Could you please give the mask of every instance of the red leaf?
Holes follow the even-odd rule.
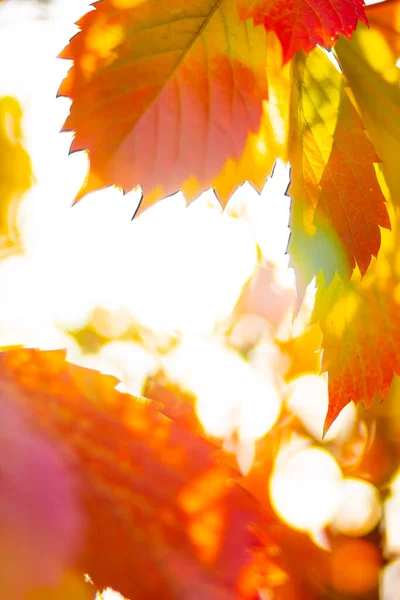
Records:
[[[116,379],[66,363],[63,352],[45,352],[17,349],[0,355],[0,389],[12,392],[31,415],[33,421],[43,434],[51,436],[77,477],[80,502],[86,519],[85,540],[78,566],[82,573],[88,573],[98,588],[110,586],[129,598],[190,599],[195,591],[197,597],[228,599],[242,597],[237,590],[252,559],[251,548],[257,540],[249,527],[260,519],[256,502],[233,481],[237,474],[231,468],[215,459],[213,446],[193,433],[179,427],[158,411],[157,404],[115,392]]]
[[[176,192],[189,177],[194,176],[204,188],[209,186],[229,158],[238,159],[241,155],[249,133],[258,131],[262,113],[262,101],[267,95],[265,65],[266,41],[264,32],[239,20],[233,0],[197,0],[185,3],[180,0],[145,1],[127,8],[117,8],[112,0],[103,0],[78,23],[82,30],[71,41],[61,56],[74,59],[74,65],[60,88],[60,94],[72,97],[73,104],[63,130],[74,130],[76,134],[71,151],[88,149],[90,162],[89,176],[77,198],[92,190],[114,184],[128,191],[139,185],[148,192],[158,197]]]
[[[298,50],[309,52],[318,45],[329,47],[333,45],[340,35],[350,38],[357,25],[358,21],[367,22],[364,9],[364,0],[236,0],[240,16],[244,19],[251,17],[256,25],[263,24],[266,30],[274,31],[282,43],[284,62],[288,61]]]

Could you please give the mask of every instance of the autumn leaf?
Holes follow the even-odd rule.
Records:
[[[238,159],[229,158],[211,184],[222,205],[226,205],[234,191],[245,181],[249,181],[257,190],[261,191],[267,178],[273,169],[276,159],[280,157],[285,160],[287,143],[290,88],[290,69],[288,64],[282,68],[282,50],[278,39],[271,33],[267,37],[266,71],[268,75],[268,99],[264,100],[263,105],[260,126],[257,132],[249,134],[243,151]],[[203,191],[202,183],[192,177],[181,185],[181,190],[189,202]],[[152,201],[152,195],[147,194],[145,205]],[[158,198],[157,192],[154,192],[154,199]]]
[[[287,62],[299,49],[307,53],[318,45],[332,47],[340,35],[350,38],[359,21],[367,23],[364,8],[364,0],[326,0],[322,2],[318,0],[267,0],[236,0],[239,13],[242,19],[252,18],[257,26],[261,24],[268,30],[274,31],[281,41],[284,61]]]
[[[326,432],[343,408],[351,401],[361,402],[368,408],[377,392],[384,398],[390,387],[394,373],[400,374],[400,313],[399,306],[400,272],[395,258],[397,238],[386,233],[387,239],[379,257],[362,280],[355,276],[348,282],[344,282],[337,276],[327,288],[318,290],[314,312],[314,320],[318,320],[323,336],[322,346],[323,350],[322,371],[328,371],[329,406],[324,431]]]
[[[140,3],[103,0],[78,22],[80,30],[60,56],[75,60],[58,93],[72,98],[71,111],[63,129],[76,131],[71,150],[88,150],[90,165],[89,175],[77,198],[93,190],[114,184],[128,191],[138,185],[142,186],[144,193],[159,197],[176,192],[189,177],[197,178],[203,188],[208,187],[229,158],[240,159],[249,133],[259,130],[263,101],[267,95],[265,62],[266,56],[266,36],[263,30],[239,19],[233,0],[196,0],[187,4],[177,0],[146,0]]]
[[[347,83],[356,102],[368,134],[382,162],[381,168],[390,192],[392,201],[396,204],[400,205],[400,180],[398,174],[398,158],[400,151],[400,78],[399,71],[396,65],[397,56],[394,37],[391,45],[372,21],[371,30],[361,26],[350,44],[344,40],[337,43],[336,52]],[[398,19],[400,14],[400,3],[390,3],[393,10],[397,9]],[[397,41],[400,46],[400,26],[398,26]],[[394,28],[397,21],[393,13],[392,23]],[[377,6],[372,14],[377,15]]]
[[[22,110],[17,100],[10,96],[0,98],[0,250],[18,244],[18,236],[15,216],[17,204],[21,197],[30,187],[32,183],[32,170],[30,158],[22,143],[23,136],[21,126]]]
[[[10,395],[27,413],[34,428],[53,443],[73,474],[81,510],[85,519],[79,559],[71,562],[70,568],[83,574],[87,572],[98,590],[110,586],[128,598],[193,598],[193,589],[200,598],[247,598],[240,593],[248,567],[252,562],[252,547],[258,544],[251,527],[261,518],[256,502],[234,482],[237,473],[214,456],[215,448],[197,435],[176,425],[159,411],[158,404],[116,392],[114,378],[66,363],[63,351],[50,352],[16,349],[0,354],[0,393]],[[64,537],[59,535],[59,545],[64,545]]]
[[[377,178],[374,165],[379,159],[365,134],[363,125],[345,90],[344,79],[322,50],[317,49],[306,58],[300,55],[294,59],[293,74],[293,88],[289,156],[292,167],[292,183],[290,191],[293,198],[291,222],[292,233],[289,248],[298,276],[299,286],[302,290],[318,272],[323,271],[325,283],[329,283],[336,271],[342,277],[349,277],[356,264],[363,276],[366,272],[372,256],[377,256],[381,241],[380,227],[390,228],[390,222],[385,203]]]

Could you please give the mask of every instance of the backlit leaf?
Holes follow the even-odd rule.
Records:
[[[215,447],[196,435],[176,425],[159,412],[157,404],[116,392],[114,378],[66,363],[63,352],[46,352],[16,349],[0,355],[0,392],[14,395],[31,416],[32,421],[40,433],[50,437],[63,455],[76,478],[80,504],[86,521],[82,531],[83,539],[79,561],[70,565],[89,575],[98,589],[110,587],[129,598],[193,599],[193,589],[200,598],[236,599],[245,597],[238,592],[252,559],[252,547],[256,540],[250,526],[258,521],[259,515],[256,502],[234,482],[237,472],[214,457]]]
[[[241,157],[249,133],[259,130],[263,101],[267,95],[265,60],[266,56],[266,33],[248,21],[240,22],[233,0],[197,0],[190,2],[175,0],[148,0],[138,3],[104,0],[78,22],[81,29],[61,55],[74,60],[74,64],[60,88],[60,94],[72,97],[72,108],[63,129],[76,131],[71,150],[88,150],[90,165],[89,175],[77,199],[89,191],[114,184],[128,191],[140,184],[150,200],[176,192],[188,178],[193,177],[204,187],[208,187],[230,157],[235,160]]]
[[[238,159],[229,158],[219,173],[212,181],[212,185],[222,205],[225,206],[233,192],[245,181],[250,181],[257,190],[261,191],[267,178],[273,169],[274,163],[278,157],[286,159],[290,89],[290,70],[289,65],[282,68],[282,51],[278,39],[270,33],[267,37],[267,47],[266,68],[268,76],[268,99],[264,101],[260,126],[256,133],[252,133],[248,136],[244,150]],[[202,192],[203,188],[200,182],[192,177],[180,187],[189,201]],[[152,199],[146,198],[146,204]]]
[[[350,44],[344,40],[340,40],[337,45],[336,50],[343,72],[356,102],[368,134],[382,162],[382,170],[388,186],[392,200],[395,204],[400,205],[400,184],[398,158],[400,151],[400,77],[399,70],[396,66],[397,54],[393,52],[385,37],[383,37],[379,29],[372,23],[371,29],[360,27]],[[396,7],[400,16],[400,2],[394,4],[392,8]],[[396,38],[400,45],[400,28]],[[393,15],[393,27],[397,21]]]
[[[274,31],[281,41],[284,61],[288,61],[298,50],[309,52],[318,45],[331,47],[340,35],[349,38],[357,26],[358,20],[367,23],[364,8],[364,0],[236,0],[240,16],[244,19],[252,18],[256,24],[263,24],[266,29]]]
[[[389,239],[388,244],[390,249],[381,251],[379,258],[371,267],[363,280],[355,276],[347,283],[336,277],[326,290],[318,290],[314,316],[319,322],[323,335],[323,354],[322,369],[329,372],[329,407],[325,423],[325,432],[340,412],[350,401],[363,402],[367,408],[378,391],[384,398],[388,391],[395,373],[400,373],[400,277],[399,264],[395,254],[395,246],[398,240]]]
[[[379,160],[364,131],[363,125],[345,90],[343,78],[321,49],[317,49],[306,58],[300,54],[294,61],[293,87],[289,157],[292,167],[292,183],[290,191],[293,198],[291,226],[292,232],[289,249],[298,272],[299,287],[303,288],[321,269],[328,284],[336,272],[347,278],[356,265],[364,276],[373,256],[378,255],[381,239],[380,227],[391,228],[384,198],[376,176],[374,164]]]

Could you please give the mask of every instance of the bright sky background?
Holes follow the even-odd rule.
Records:
[[[23,203],[19,224],[24,245],[33,260],[29,275],[36,280],[35,268],[38,263],[48,281],[41,281],[40,289],[47,284],[47,299],[31,293],[29,298],[38,319],[54,318],[62,327],[77,327],[86,321],[94,302],[111,310],[128,303],[140,321],[153,328],[186,332],[209,332],[221,317],[228,315],[245,281],[254,270],[257,259],[256,241],[260,243],[268,259],[285,261],[289,200],[282,195],[288,178],[283,175],[277,190],[272,190],[270,202],[259,202],[255,193],[251,227],[243,221],[220,215],[218,210],[209,210],[207,198],[184,211],[184,198],[178,197],[160,204],[132,223],[130,219],[139,200],[135,192],[124,196],[114,188],[92,195],[70,210],[71,201],[82,182],[88,165],[84,152],[67,157],[71,134],[57,134],[68,112],[69,99],[54,100],[58,85],[69,66],[69,62],[53,59],[76,29],[72,24],[75,18],[86,9],[87,1],[71,0],[67,3],[53,0],[49,7],[44,7],[52,17],[51,21],[29,19],[28,2],[15,3],[8,11],[9,24],[2,27],[0,46],[8,59],[1,67],[0,92],[15,95],[22,103],[25,111],[24,124],[27,146],[32,158],[37,184]],[[19,307],[10,295],[8,309],[17,313]],[[292,285],[292,276],[288,272],[288,285]],[[25,325],[16,314],[19,327]],[[24,290],[17,291],[23,302]],[[274,213],[274,222],[270,223],[271,209]]]

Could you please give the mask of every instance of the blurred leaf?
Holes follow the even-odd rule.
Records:
[[[260,316],[267,322],[273,331],[276,331],[282,322],[286,315],[291,309],[295,301],[295,294],[292,289],[282,288],[277,285],[276,278],[276,273],[273,267],[267,265],[259,268],[255,271],[251,279],[247,281],[243,287],[241,295],[238,300],[235,310],[236,318],[247,314]]]
[[[308,327],[300,336],[294,337],[284,341],[276,341],[282,352],[288,356],[290,362],[287,370],[285,374],[286,381],[290,381],[298,376],[310,373],[314,373],[318,374],[320,372],[321,354],[320,352],[322,339],[321,330],[317,323]]]
[[[266,51],[266,36],[264,31],[240,20],[232,0],[196,0],[187,4],[174,0],[131,2],[104,0],[79,21],[80,30],[61,55],[75,61],[60,89],[60,94],[69,96],[73,102],[64,130],[76,131],[71,151],[88,149],[90,165],[89,176],[77,198],[93,190],[114,184],[128,191],[140,184],[145,192],[144,206],[158,198],[176,192],[189,177],[197,179],[203,187],[208,187],[229,158],[240,160],[249,132],[256,133],[260,126],[263,100],[267,97],[265,61]]]
[[[19,400],[19,391],[5,379],[1,379],[0,408],[0,563],[0,595],[8,600],[20,600],[30,589],[51,587],[58,584],[65,570],[78,554],[81,538],[82,516],[73,491],[73,480],[69,469],[46,436],[40,436],[28,419],[29,415],[15,402]]]
[[[367,22],[364,10],[364,0],[326,0],[322,2],[318,0],[276,0],[272,2],[268,0],[236,0],[240,16],[244,19],[252,18],[257,25],[262,24],[268,30],[274,31],[281,41],[284,61],[288,61],[299,49],[307,53],[318,45],[331,47],[341,34],[349,38],[357,26],[358,21]]]
[[[252,547],[259,544],[249,526],[261,521],[257,503],[233,481],[237,476],[235,471],[214,457],[214,447],[188,430],[179,427],[159,412],[155,403],[115,392],[116,379],[66,363],[63,353],[16,349],[0,355],[0,384],[3,391],[13,395],[31,415],[31,419],[42,435],[50,436],[68,462],[77,480],[77,490],[86,522],[83,532],[85,537],[78,566],[82,574],[87,572],[97,588],[102,589],[109,586],[129,598],[193,599],[193,589],[202,598],[238,598],[237,590],[252,559]]]
[[[55,587],[37,590],[28,594],[24,600],[94,600],[95,589],[93,587],[90,583],[86,581],[82,574],[78,574],[71,572],[67,572],[63,578],[60,584]]]
[[[348,277],[356,264],[364,276],[373,255],[377,256],[381,241],[380,227],[390,228],[390,222],[385,203],[376,175],[374,165],[379,159],[364,132],[363,124],[345,92],[343,78],[321,49],[316,49],[306,58],[300,54],[293,63],[293,90],[289,158],[292,165],[292,185],[290,191],[293,198],[291,224],[292,234],[289,247],[297,272],[299,288],[303,290],[313,277],[322,270],[325,283],[329,283],[336,272],[343,277]]]
[[[362,539],[340,539],[335,541],[332,551],[331,572],[331,578],[332,588],[347,597],[378,598],[379,573],[379,569],[381,565],[381,559],[378,548],[370,541]]]
[[[348,471],[351,469],[352,476],[361,478],[374,484],[381,488],[393,478],[398,470],[398,455],[391,446],[389,440],[380,433],[382,432],[374,430],[372,439],[367,440],[368,444],[360,454],[358,460],[352,464],[344,464]],[[376,419],[372,422],[376,423]]]
[[[373,31],[379,31],[381,35],[390,46],[396,57],[400,57],[400,4],[399,0],[386,0],[386,1],[366,7],[366,12],[370,29]],[[376,60],[381,61],[383,57],[379,56],[375,56]]]
[[[30,188],[32,181],[32,171],[30,158],[22,144],[23,136],[21,126],[22,110],[18,102],[14,97],[0,97],[0,249],[18,243],[18,235],[15,220],[17,204],[23,194]]]
[[[183,391],[179,386],[168,381],[163,374],[159,373],[154,376],[148,378],[144,391],[144,396],[160,404],[162,412],[179,425],[199,435],[204,436],[204,430],[195,413],[195,406],[196,398],[188,393]]]

